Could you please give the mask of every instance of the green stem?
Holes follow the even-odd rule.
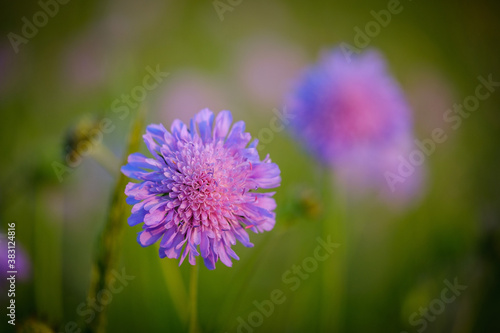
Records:
[[[342,331],[342,322],[341,324],[342,312],[343,291],[345,287],[346,261],[346,251],[348,247],[346,232],[346,204],[343,194],[338,187],[336,183],[337,179],[326,173],[324,173],[325,182],[326,186],[323,190],[323,195],[330,203],[326,216],[323,222],[323,227],[324,237],[330,237],[336,242],[340,242],[342,247],[335,252],[335,258],[326,262],[323,271],[323,299],[321,325],[321,331]]]
[[[197,302],[198,280],[198,266],[194,264],[191,268],[190,285],[190,313],[189,332],[194,333],[198,332],[197,313]]]
[[[112,195],[107,221],[100,234],[92,269],[92,275],[88,295],[89,299],[98,299],[99,293],[107,288],[113,279],[113,271],[116,267],[119,259],[121,247],[121,240],[123,233],[123,228],[126,223],[126,219],[130,211],[126,203],[125,187],[129,180],[124,174],[118,174],[119,176]],[[127,153],[122,163],[125,164],[128,155],[139,150],[141,136],[143,129],[143,121],[145,114],[144,108],[136,118],[132,125],[132,129],[127,147]],[[103,304],[101,311],[97,311],[93,320],[86,324],[84,332],[89,333],[102,333],[106,331],[106,308]]]

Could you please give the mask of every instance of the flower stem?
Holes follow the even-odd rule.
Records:
[[[198,266],[194,264],[191,268],[190,281],[190,311],[189,332],[192,333],[198,333],[197,312],[197,302],[198,280]]]
[[[323,220],[323,227],[324,237],[331,236],[335,241],[341,243],[343,247],[335,252],[335,259],[325,262],[323,273],[323,283],[322,316],[320,324],[321,331],[342,331],[342,307],[345,287],[348,240],[347,241],[346,205],[346,201],[342,192],[337,183],[338,179],[324,172],[325,184],[323,191],[325,197],[332,203],[328,208],[327,214],[328,218]]]
[[[113,272],[116,268],[120,257],[121,244],[121,240],[123,233],[123,226],[126,225],[126,221],[128,208],[126,202],[125,188],[129,178],[120,173],[113,192],[107,220],[100,234],[92,268],[92,273],[88,296],[91,299],[97,299],[100,293],[108,288],[113,278]],[[141,135],[143,128],[143,120],[146,112],[142,110],[133,123],[132,130],[129,139],[126,156],[139,149]],[[84,333],[102,333],[106,331],[106,307],[103,306],[101,310],[96,312],[95,316],[92,321],[85,323]],[[123,163],[127,162],[124,159]]]

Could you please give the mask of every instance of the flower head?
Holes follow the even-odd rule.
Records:
[[[275,223],[275,201],[272,197],[275,192],[257,192],[258,188],[267,189],[280,186],[280,168],[267,157],[261,161],[256,149],[257,139],[249,144],[252,136],[244,131],[244,121],[236,122],[231,129],[232,117],[229,111],[221,111],[214,120],[214,115],[209,109],[203,109],[191,120],[189,128],[179,120],[174,120],[170,133],[160,124],[149,125],[143,138],[153,158],[149,158],[139,153],[130,154],[128,164],[122,167],[122,172],[129,177],[139,180],[138,184],[130,182],[126,187],[127,203],[134,205],[128,222],[131,226],[144,223],[137,239],[142,246],[149,246],[160,239],[160,257],[181,258],[180,264],[189,253],[189,262],[194,265],[200,253],[208,269],[214,269],[219,258],[226,266],[231,266],[231,258],[239,259],[231,247],[238,240],[247,247],[253,246],[245,229],[260,232],[271,230]]]
[[[295,90],[286,103],[295,117],[291,125],[293,133],[313,154],[326,164],[333,166],[354,156],[367,155],[375,149],[397,141],[411,131],[411,113],[403,94],[395,80],[388,74],[384,59],[375,51],[366,52],[349,61],[340,50],[336,49],[325,55],[318,64],[307,70]]]
[[[399,169],[402,156],[406,156],[414,149],[412,127],[412,113],[402,90],[394,78],[388,72],[385,61],[378,52],[370,51],[349,59],[337,48],[323,56],[320,62],[307,70],[286,102],[289,113],[294,116],[290,126],[295,137],[320,161],[335,170],[339,185],[354,195],[365,193],[367,188],[374,188],[385,202],[406,197],[405,202],[419,193],[422,176],[421,170],[416,170],[408,179],[392,174],[392,178],[387,175]]]

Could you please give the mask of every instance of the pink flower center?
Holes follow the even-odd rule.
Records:
[[[206,144],[197,141],[188,143],[179,143],[181,149],[177,152],[174,161],[177,168],[175,175],[171,178],[175,181],[172,185],[172,190],[180,203],[177,211],[180,218],[185,222],[189,221],[191,225],[197,226],[201,223],[208,226],[211,220],[237,211],[235,205],[241,203],[248,186],[247,177],[250,171],[250,162],[244,162],[245,158],[230,150],[224,148],[222,142]]]

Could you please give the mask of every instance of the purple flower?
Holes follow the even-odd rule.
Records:
[[[310,151],[325,164],[333,166],[359,156],[370,155],[377,149],[394,143],[411,133],[411,113],[401,89],[392,77],[388,74],[385,61],[376,51],[369,51],[349,61],[338,48],[324,55],[318,64],[307,70],[293,93],[288,99],[286,104],[294,118],[291,124],[291,129],[294,134]]]
[[[9,258],[9,254],[12,255],[12,253],[9,253],[9,242],[10,240],[7,235],[0,231],[0,275],[1,280],[0,285],[1,292],[7,284],[6,278],[11,275],[6,272],[11,271],[17,271],[16,278],[21,281],[26,281],[30,279],[31,275],[31,263],[28,256],[23,248],[19,242],[15,239],[15,248],[14,269],[8,266],[13,262],[8,262],[13,258]]]
[[[200,252],[207,268],[214,269],[218,258],[227,266],[233,265],[230,258],[239,259],[231,247],[238,240],[247,247],[253,246],[245,229],[260,232],[271,230],[275,223],[275,207],[274,192],[257,192],[258,188],[266,189],[278,187],[281,181],[279,167],[267,157],[261,161],[256,149],[257,139],[248,145],[252,136],[244,131],[245,125],[244,121],[236,122],[231,129],[232,117],[229,111],[221,111],[214,121],[214,115],[209,109],[203,109],[191,120],[189,128],[179,120],[174,120],[170,133],[160,124],[149,125],[143,139],[154,158],[149,158],[139,153],[130,154],[127,164],[120,169],[126,176],[139,180],[139,184],[130,182],[126,187],[127,203],[134,205],[128,223],[132,226],[143,223],[143,231],[139,232],[138,241],[143,247],[148,246],[160,240],[160,257],[177,258],[181,255],[180,265],[189,253],[189,263],[194,265]]]
[[[368,51],[349,60],[340,49],[335,49],[323,56],[319,63],[306,70],[295,89],[286,101],[289,114],[293,115],[290,125],[291,132],[315,157],[335,171],[337,183],[353,195],[364,194],[368,188],[375,189],[384,201],[394,202],[404,198],[404,203],[418,195],[424,177],[421,169],[404,178],[392,173],[399,168],[400,160],[414,149],[412,127],[412,113],[401,88],[387,70],[385,60],[377,51]]]

